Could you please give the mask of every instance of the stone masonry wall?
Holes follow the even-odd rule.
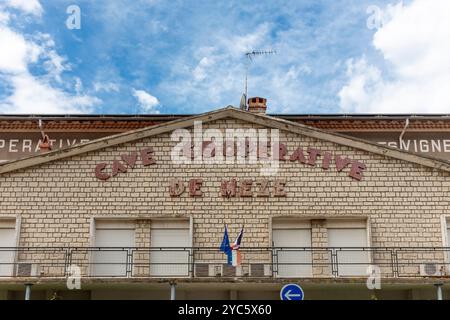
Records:
[[[172,218],[193,216],[194,246],[217,248],[222,240],[224,222],[229,226],[230,238],[234,239],[241,227],[246,225],[242,247],[270,247],[271,233],[269,229],[269,221],[271,217],[289,216],[312,220],[319,220],[333,217],[370,218],[371,238],[372,246],[439,247],[443,246],[440,217],[450,212],[450,179],[448,174],[414,164],[287,132],[280,132],[280,140],[287,145],[289,155],[298,147],[307,148],[312,147],[351,158],[365,163],[367,167],[361,182],[348,177],[349,167],[338,173],[335,169],[322,170],[319,163],[314,167],[287,161],[282,163],[278,175],[269,178],[272,186],[275,179],[286,179],[287,197],[224,198],[220,196],[220,184],[223,179],[261,179],[258,165],[208,165],[204,164],[176,165],[170,161],[170,152],[175,143],[170,140],[170,132],[124,145],[116,146],[1,175],[0,180],[0,216],[21,216],[20,247],[89,247],[91,217],[127,217],[144,220],[139,226],[137,234],[137,247],[149,246],[149,236],[144,234],[146,229],[150,233],[150,222],[144,222],[156,217]],[[123,153],[137,151],[148,146],[154,147],[157,165],[142,166],[138,159],[137,166],[106,181],[95,179],[94,170],[97,163],[105,162],[109,165]],[[187,192],[177,198],[169,197],[169,183],[172,178],[181,178],[187,184],[190,178],[203,178],[202,197],[189,197]],[[261,128],[232,118],[202,125],[205,128]],[[316,232],[317,246],[325,246],[324,232]],[[145,254],[134,258],[147,260]],[[431,257],[442,259],[440,253]],[[223,260],[223,255],[217,254],[218,259]]]

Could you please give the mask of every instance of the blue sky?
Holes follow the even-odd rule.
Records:
[[[125,0],[78,1],[74,0],[1,0],[0,12],[4,18],[0,28],[6,35],[0,37],[0,47],[7,47],[17,40],[17,48],[4,56],[3,68],[0,53],[0,112],[15,113],[164,113],[199,113],[229,105],[238,105],[242,93],[246,62],[244,53],[249,50],[277,50],[277,55],[256,58],[250,63],[249,96],[262,96],[268,98],[269,113],[283,113],[395,112],[392,108],[393,103],[399,103],[399,112],[409,111],[406,94],[395,100],[396,93],[416,82],[404,76],[401,61],[395,59],[395,53],[419,45],[411,42],[413,37],[404,39],[402,27],[396,27],[396,20],[406,19],[420,10],[423,0],[408,1],[360,0],[235,1]],[[370,6],[377,6],[384,14],[397,5],[398,12],[376,27],[368,27],[368,19],[373,18]],[[81,13],[81,28],[69,30],[66,26],[68,5],[78,5]],[[450,106],[445,95],[444,110],[421,108],[411,103],[410,112],[446,111]],[[16,61],[17,67],[9,68],[8,62],[13,60],[23,46],[23,60]],[[405,44],[392,49],[393,35],[397,35]],[[380,98],[380,107],[372,103]],[[409,29],[420,28],[420,25],[412,25]],[[439,41],[428,45],[432,49]],[[443,4],[441,0],[429,0]]]

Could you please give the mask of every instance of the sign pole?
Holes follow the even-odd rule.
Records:
[[[31,288],[33,284],[29,283],[25,284],[25,300],[30,300],[31,298]]]
[[[171,294],[170,296],[170,300],[176,300],[176,284],[173,280],[171,283],[170,281],[170,290]]]
[[[437,300],[443,300],[442,288],[443,284],[442,282],[438,282],[440,283],[436,283],[435,285],[437,289]]]

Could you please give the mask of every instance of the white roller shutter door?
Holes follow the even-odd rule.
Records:
[[[312,256],[310,250],[294,249],[294,247],[300,248],[305,247],[311,247],[311,229],[302,222],[298,223],[292,222],[286,223],[281,221],[279,222],[274,222],[273,227],[272,238],[274,247],[279,248],[274,250],[274,262],[276,265],[278,270],[277,275],[280,277],[308,277],[312,276]]]
[[[14,248],[16,245],[16,239],[15,220],[0,220],[0,277],[8,277],[13,275],[14,265],[14,261],[15,253],[14,249],[7,249],[10,248]]]
[[[369,265],[369,252],[358,249],[351,249],[349,248],[367,247],[367,230],[364,228],[330,228],[328,231],[328,239],[329,247],[340,247],[335,250],[337,259],[338,275],[341,276],[365,276],[367,273],[367,268]]]
[[[450,248],[450,219],[447,219],[446,223],[447,229],[447,238],[446,247],[449,248]],[[447,252],[447,272],[450,273],[450,250],[448,251]]]
[[[447,220],[447,242],[446,246],[449,247],[450,247],[450,220]]]
[[[152,248],[150,258],[150,274],[153,276],[189,276],[189,250],[184,248],[191,248],[189,226],[189,221],[185,221],[152,221],[151,228],[151,246]]]
[[[93,274],[96,276],[113,276],[126,277],[127,266],[130,262],[128,256],[128,248],[135,246],[135,235],[134,222],[123,222],[100,221],[96,222],[95,243],[95,247],[103,248],[99,251],[94,251],[93,256]]]

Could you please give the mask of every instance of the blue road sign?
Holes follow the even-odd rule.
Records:
[[[302,289],[299,285],[295,284],[286,284],[280,291],[280,296],[281,300],[303,300],[304,298],[304,293]]]

